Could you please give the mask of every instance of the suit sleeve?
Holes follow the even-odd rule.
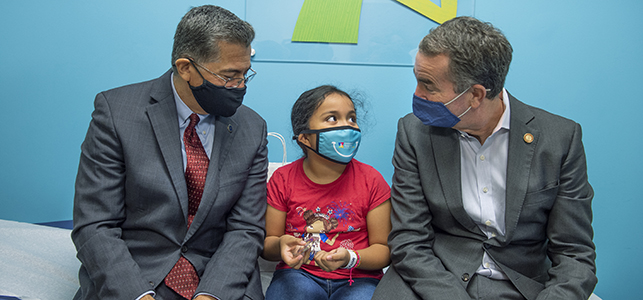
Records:
[[[124,189],[125,173],[122,149],[114,128],[109,106],[103,94],[98,94],[95,100],[95,108],[85,140],[81,147],[81,156],[75,186],[74,206],[73,213],[74,228],[72,232],[72,238],[78,252],[77,256],[82,263],[81,272],[86,271],[95,286],[100,299],[135,299],[152,288],[141,276],[139,266],[132,258],[125,243],[121,238],[122,233],[120,226],[125,219],[125,193]]]
[[[392,213],[391,217],[392,227],[388,243],[391,250],[392,263],[402,279],[408,284],[415,293],[423,299],[471,299],[464,288],[453,274],[446,270],[442,262],[434,253],[432,248],[434,241],[435,233],[431,224],[433,217],[422,189],[416,151],[426,151],[426,149],[416,149],[411,145],[403,117],[399,122],[393,160],[394,172],[391,195]]]
[[[222,300],[233,299],[242,299],[249,283],[249,279],[255,270],[257,259],[262,251],[265,234],[266,188],[268,162],[267,155],[266,123],[262,120],[260,135],[255,137],[262,140],[254,151],[254,156],[243,192],[231,210],[226,221],[227,230],[221,243],[206,267],[196,294],[201,292],[211,294]]]
[[[545,289],[539,294],[537,299],[588,299],[597,282],[595,266],[595,247],[593,243],[592,214],[591,204],[593,197],[593,190],[588,181],[586,166],[586,159],[582,142],[582,135],[580,125],[575,124],[574,132],[571,140],[568,154],[563,159],[560,174],[560,179],[557,197],[550,213],[547,229],[547,234],[549,241],[547,250],[552,264],[549,274],[550,279],[545,284]]]

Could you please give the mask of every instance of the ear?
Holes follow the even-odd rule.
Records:
[[[487,91],[485,87],[479,84],[476,84],[471,87],[471,92],[473,96],[470,103],[471,107],[475,109],[476,108],[481,105],[483,100],[487,98],[486,97]]]
[[[309,138],[309,134],[304,134],[302,133],[298,135],[297,140],[299,143],[303,143],[302,144],[312,148],[312,144]]]
[[[175,64],[178,74],[184,81],[189,82],[192,80],[197,79],[192,77],[195,72],[192,69],[193,67],[190,61],[186,58],[180,58],[175,61]],[[192,83],[193,86],[195,86],[195,83]]]

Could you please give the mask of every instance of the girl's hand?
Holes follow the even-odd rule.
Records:
[[[308,257],[310,253],[310,249],[309,249],[303,253],[301,253],[306,243],[302,240],[293,236],[289,235],[283,235],[279,238],[281,253],[281,257],[284,262],[290,267],[294,269],[299,269],[301,265],[308,262]]]
[[[317,253],[314,258],[317,266],[318,266],[323,270],[327,272],[331,272],[343,266],[347,265],[350,259],[350,255],[347,249],[340,247],[329,252],[321,251]]]

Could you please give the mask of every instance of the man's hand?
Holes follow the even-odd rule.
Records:
[[[206,295],[200,294],[202,295],[198,295],[194,300],[216,300],[216,298]]]
[[[143,300],[156,300],[150,295],[152,294],[148,294],[144,296],[140,299]]]
[[[284,262],[290,267],[294,269],[299,269],[303,264],[309,262],[308,257],[310,253],[310,248],[301,253],[304,248],[306,244],[303,240],[294,237],[290,235],[284,235],[279,238],[281,253],[281,257]]]
[[[326,272],[331,272],[343,266],[347,265],[350,259],[350,255],[347,249],[340,247],[329,252],[321,251],[315,254],[315,257],[314,257],[316,265]]]

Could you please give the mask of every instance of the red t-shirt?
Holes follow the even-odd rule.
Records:
[[[354,159],[349,162],[341,176],[333,182],[328,184],[318,184],[311,181],[303,172],[303,158],[276,170],[268,182],[268,188],[267,192],[268,204],[276,209],[287,213],[286,220],[285,233],[300,238],[314,241],[312,249],[317,250],[330,251],[336,248],[341,247],[352,250],[359,250],[369,247],[366,217],[368,212],[375,208],[390,198],[390,187],[380,174],[372,167]],[[349,270],[340,268],[332,272],[324,272],[312,262],[304,265],[300,268],[320,278],[335,279],[349,279]],[[382,270],[370,271],[355,268],[352,273],[353,277],[369,277],[381,279],[382,275]],[[277,269],[290,268],[282,261],[277,265]]]

